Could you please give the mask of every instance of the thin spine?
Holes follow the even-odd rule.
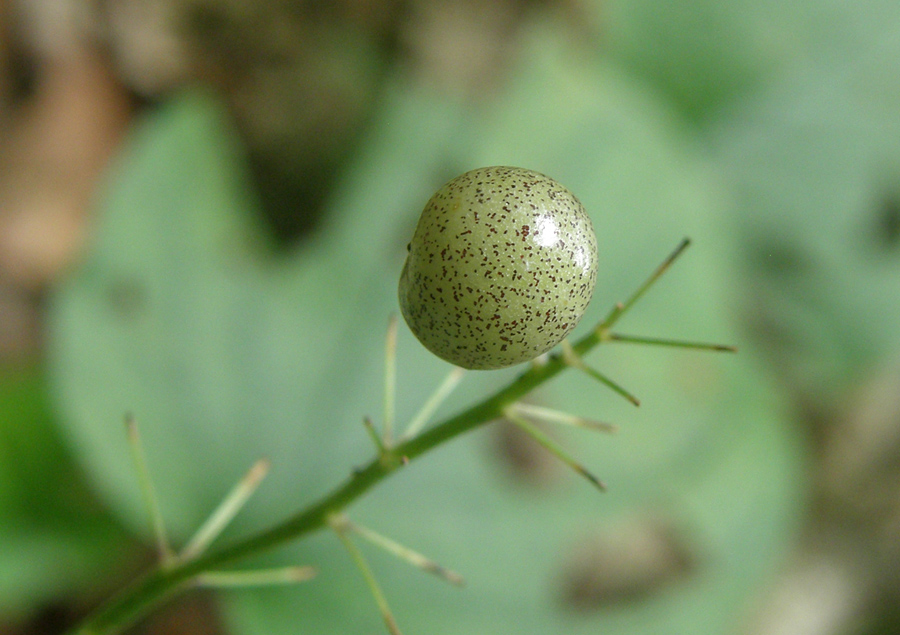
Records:
[[[564,340],[562,344],[563,361],[570,367],[580,370],[612,390],[636,406],[640,406],[640,401],[631,393],[619,384],[585,363],[573,348],[568,340]]]
[[[586,479],[600,491],[606,491],[606,485],[589,471],[558,444],[524,417],[518,414],[514,408],[508,408],[503,411],[506,418],[521,428],[538,443],[578,474]]]
[[[418,569],[434,575],[456,586],[463,586],[465,582],[463,577],[457,573],[444,567],[433,560],[367,527],[355,523],[346,518],[342,518],[343,525],[347,530],[351,531],[372,544],[405,561]]]
[[[389,448],[392,444],[394,419],[395,415],[396,385],[396,364],[398,321],[397,314],[392,314],[389,319],[385,342],[384,390],[383,427],[382,433],[384,446]]]
[[[235,588],[259,586],[282,585],[300,583],[310,580],[317,574],[317,570],[310,566],[290,566],[281,568],[241,571],[216,571],[206,572],[196,577],[197,586],[216,588]]]
[[[350,555],[354,563],[360,571],[374,599],[385,624],[391,635],[402,635],[384,594],[364,556],[347,534],[346,518],[342,515],[329,516],[328,522]]]
[[[615,342],[640,344],[669,347],[692,349],[693,350],[705,350],[721,352],[737,352],[737,348],[733,346],[711,343],[648,337],[636,336],[614,333],[610,333],[606,335],[606,340]]]
[[[508,407],[515,413],[527,417],[555,424],[559,424],[582,428],[605,433],[614,433],[618,431],[618,427],[613,424],[589,419],[568,413],[549,408],[521,402],[517,402]]]
[[[378,433],[370,417],[367,416],[363,418],[363,423],[365,428],[377,450],[379,457],[383,457],[387,454],[387,449],[385,446],[383,438]]]
[[[225,497],[194,535],[178,556],[185,560],[194,558],[205,551],[208,547],[221,533],[233,519],[255,492],[267,474],[271,465],[269,459],[263,458],[256,462]]]
[[[435,391],[431,394],[411,421],[400,439],[405,440],[414,437],[428,422],[440,406],[455,389],[462,379],[465,373],[465,369],[458,367],[454,367],[448,374]]]
[[[146,459],[137,423],[133,415],[129,414],[125,418],[126,432],[137,474],[140,488],[149,517],[156,547],[163,566],[166,566],[174,560],[174,553],[170,545],[166,528]]]
[[[664,274],[691,243],[690,238],[684,238],[668,257],[663,261],[632,295],[625,303],[617,303],[606,317],[596,329],[601,335],[601,339],[606,339],[603,331],[607,330],[642,297],[657,280]]]

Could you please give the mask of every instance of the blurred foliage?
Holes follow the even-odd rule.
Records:
[[[0,378],[0,510],[0,616],[22,618],[37,606],[73,597],[93,601],[98,593],[108,593],[108,582],[96,587],[96,581],[121,570],[132,556],[133,548],[120,526],[93,500],[86,488],[77,466],[60,438],[47,403],[43,372],[38,364],[3,368]]]
[[[316,234],[293,251],[278,250],[262,218],[263,196],[229,112],[211,91],[183,89],[144,113],[109,172],[86,260],[50,297],[48,369],[59,422],[47,412],[40,372],[3,384],[0,448],[0,543],[17,557],[0,557],[0,611],[20,612],[84,584],[115,559],[124,538],[104,512],[54,492],[77,476],[53,425],[58,423],[92,488],[118,521],[148,540],[147,524],[120,421],[127,411],[138,417],[166,520],[176,541],[184,541],[251,462],[268,455],[275,467],[262,489],[230,531],[232,537],[275,522],[335,484],[372,452],[359,419],[380,412],[382,338],[409,236],[423,203],[442,182],[477,165],[514,164],[548,173],[576,193],[593,216],[603,265],[585,329],[630,292],[686,234],[696,245],[620,325],[631,334],[736,343],[739,357],[610,344],[589,359],[639,395],[639,410],[571,372],[532,396],[538,402],[621,425],[621,433],[610,439],[558,432],[558,438],[611,486],[603,498],[565,471],[511,460],[514,453],[533,452],[495,425],[457,441],[412,466],[350,510],[353,517],[466,574],[469,587],[460,594],[374,552],[372,561],[405,631],[435,633],[727,633],[738,632],[790,549],[810,497],[809,451],[798,404],[834,413],[870,373],[900,356],[896,322],[900,299],[900,34],[896,2],[811,3],[686,0],[676,3],[584,2],[578,28],[560,12],[535,11],[517,33],[518,54],[487,100],[447,93],[398,64],[379,76],[364,136],[342,162]],[[261,559],[267,562],[316,564],[322,575],[302,588],[227,592],[220,595],[223,616],[234,633],[363,633],[381,628],[361,580],[334,538],[323,534]],[[447,369],[403,330],[399,346],[399,419],[409,418]],[[493,390],[515,371],[470,374],[444,415]],[[348,47],[346,77],[370,76],[365,56]],[[56,574],[26,564],[47,559],[64,564]],[[660,556],[635,565],[648,550]]]
[[[796,0],[792,2],[728,0],[686,0],[662,4],[647,0],[585,0],[593,20],[589,24],[600,39],[601,50],[658,90],[689,120],[700,122],[768,85],[773,79],[803,67],[810,76],[821,76],[811,65],[825,57],[836,60],[855,55],[898,17],[897,5],[889,0],[869,0],[852,4],[836,0]]]
[[[713,135],[716,156],[733,192],[735,223],[741,238],[741,267],[754,284],[743,297],[744,320],[752,326],[774,361],[779,373],[799,398],[826,411],[835,408],[868,372],[900,352],[896,315],[900,314],[900,236],[898,231],[900,184],[900,80],[893,65],[885,63],[900,49],[900,31],[895,29],[874,37],[851,58],[819,60],[814,70],[790,74],[716,120]]]

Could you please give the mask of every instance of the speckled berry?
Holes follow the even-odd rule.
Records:
[[[399,284],[400,310],[413,333],[429,351],[454,364],[468,369],[496,369],[531,360],[556,346],[580,321],[592,296],[597,274],[597,244],[591,221],[574,195],[557,182],[535,171],[512,167],[488,167],[472,170],[444,184],[427,203],[415,231]]]

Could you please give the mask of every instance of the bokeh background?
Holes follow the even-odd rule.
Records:
[[[396,306],[396,282],[418,213],[434,189],[463,170],[490,164],[520,165],[550,174],[576,193],[593,216],[602,262],[595,299],[576,336],[627,296],[685,235],[695,245],[620,325],[627,333],[737,344],[738,356],[615,345],[600,347],[588,359],[641,397],[639,410],[573,371],[537,391],[532,401],[620,425],[616,437],[548,430],[610,486],[603,496],[501,422],[454,441],[401,472],[351,508],[351,516],[465,574],[467,587],[456,591],[364,545],[405,633],[847,635],[900,633],[900,5],[894,0],[490,0],[271,0],[0,0],[0,634],[59,634],[152,561],[151,538],[122,424],[126,412],[137,416],[171,538],[181,545],[255,459],[269,456],[273,471],[223,541],[270,525],[327,491],[372,454],[360,419],[380,416],[384,329]],[[381,620],[357,572],[333,535],[320,534],[246,564],[314,564],[322,571],[314,581],[294,588],[188,593],[141,623],[137,633],[325,634],[382,632]],[[400,326],[397,419],[409,418],[449,369]],[[506,382],[516,371],[472,372],[440,413],[451,413]]]

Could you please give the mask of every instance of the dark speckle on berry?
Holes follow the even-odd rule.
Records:
[[[531,360],[553,348],[578,324],[591,298],[597,277],[597,244],[591,221],[574,195],[552,179],[531,170],[503,166],[479,168],[463,174],[441,187],[427,203],[413,236],[398,288],[401,311],[412,332],[431,352],[456,365],[471,369],[496,369]]]

